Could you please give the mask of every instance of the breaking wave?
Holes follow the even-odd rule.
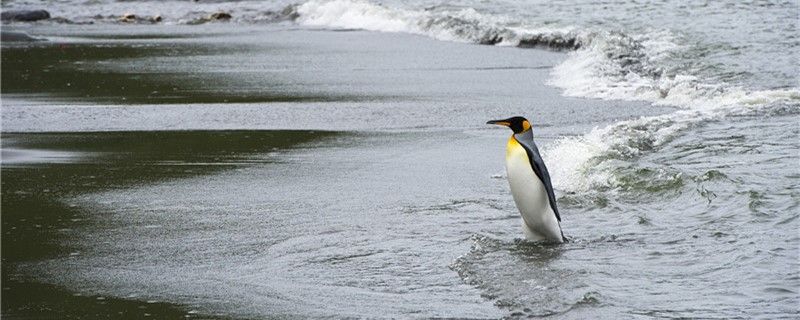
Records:
[[[631,175],[620,174],[630,167],[634,158],[657,148],[679,133],[697,124],[739,114],[772,108],[800,110],[800,92],[797,88],[753,91],[744,88],[708,82],[671,64],[669,58],[687,49],[676,40],[676,36],[666,31],[656,31],[639,35],[630,35],[616,31],[579,29],[575,27],[549,28],[522,25],[508,17],[482,14],[471,8],[454,11],[417,11],[391,8],[360,0],[332,0],[328,1],[312,1],[296,6],[296,23],[310,26],[418,34],[441,40],[525,48],[536,47],[557,50],[571,50],[567,59],[553,70],[550,84],[563,90],[564,95],[588,98],[649,101],[655,104],[678,107],[673,113],[618,122],[604,128],[597,128],[583,136],[564,138],[544,152],[549,162],[558,164],[552,171],[557,189],[572,192],[601,188],[624,188]],[[664,173],[673,180],[680,179],[679,175]],[[653,175],[644,175],[641,179],[653,180]],[[659,184],[675,184],[657,179]]]
[[[772,109],[796,112],[800,109],[800,90],[793,88],[753,90],[703,78],[689,65],[703,62],[691,61],[691,46],[680,40],[681,36],[665,30],[650,30],[637,34],[630,34],[623,31],[573,26],[532,25],[511,16],[484,13],[472,8],[454,7],[433,7],[422,9],[391,7],[362,0],[313,0],[305,2],[278,6],[261,2],[211,3],[181,7],[174,19],[164,16],[165,23],[203,23],[210,12],[221,10],[232,14],[232,23],[277,23],[289,21],[306,26],[337,29],[356,29],[383,32],[398,32],[426,36],[438,40],[524,48],[540,48],[569,51],[567,59],[553,69],[549,83],[562,90],[566,96],[602,99],[647,101],[655,104],[674,106],[678,110],[669,114],[622,121],[603,128],[597,128],[582,136],[563,139],[544,151],[547,161],[559,164],[551,170],[558,190],[574,192],[595,188],[614,188],[620,185],[613,173],[631,165],[631,160],[637,156],[652,151],[679,133],[695,125],[737,114]],[[106,12],[121,11],[124,4],[114,2],[98,7]],[[152,15],[160,11],[159,1],[146,7]]]
[[[439,40],[494,45],[526,47],[544,47],[556,49],[578,49],[588,40],[568,28],[532,28],[510,27],[514,22],[511,18],[494,15],[485,15],[472,8],[468,8],[455,11],[419,11],[386,7],[365,1],[351,0],[331,0],[329,1],[310,1],[294,6],[296,15],[295,21],[303,25],[330,28],[356,29],[385,32],[398,32],[422,35]]]
[[[664,175],[669,176],[671,180],[680,180],[679,174],[663,173],[659,178],[648,175],[637,175],[633,177],[625,172],[630,172],[636,158],[646,153],[652,152],[684,130],[703,123],[735,115],[745,115],[767,111],[797,113],[800,109],[800,95],[796,91],[784,90],[772,90],[749,92],[738,89],[727,94],[722,94],[716,98],[707,100],[699,99],[694,103],[679,105],[684,108],[671,113],[657,116],[642,117],[637,119],[622,121],[603,128],[596,128],[583,136],[563,138],[545,153],[548,162],[557,163],[551,170],[555,183],[555,188],[570,192],[611,189],[626,189],[633,179],[651,186],[665,183],[662,179]]]

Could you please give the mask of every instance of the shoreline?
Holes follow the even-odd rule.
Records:
[[[446,102],[440,97],[442,89],[452,92],[460,90],[453,86],[445,86],[434,91],[423,89],[423,94],[434,94],[428,97],[408,97],[405,88],[399,92],[391,88],[398,83],[391,81],[376,87],[372,86],[372,93],[362,93],[338,102],[315,102],[307,101],[304,94],[298,95],[298,102],[239,103],[209,103],[203,100],[186,100],[193,102],[177,104],[140,104],[146,100],[131,99],[123,104],[104,105],[103,100],[73,100],[79,105],[73,105],[72,98],[56,93],[45,100],[27,100],[22,96],[3,100],[3,149],[16,138],[52,137],[53,141],[70,141],[70,137],[135,136],[142,141],[155,141],[144,136],[167,135],[175,136],[204,134],[225,135],[239,134],[254,135],[270,134],[276,129],[328,130],[366,133],[373,132],[438,132],[443,130],[455,133],[466,129],[481,132],[492,132],[478,124],[471,124],[472,119],[491,116],[496,113],[507,113],[522,106],[513,106],[505,110],[497,105],[503,102],[464,105],[465,97],[454,103]],[[438,50],[453,50],[447,48],[465,48],[482,55],[492,51],[504,55],[511,52],[516,60],[492,63],[498,68],[490,66],[476,66],[469,60],[453,65],[428,65],[410,68],[401,66],[390,71],[404,73],[404,78],[411,79],[421,72],[432,75],[441,74],[460,83],[495,74],[491,77],[526,79],[533,76],[542,88],[534,92],[545,93],[547,101],[571,101],[572,108],[579,108],[584,102],[580,99],[560,97],[558,91],[543,85],[549,69],[541,69],[542,62],[530,57],[543,56],[546,65],[555,63],[564,55],[543,50],[539,56],[536,51],[515,52],[510,48],[489,47],[467,44],[445,43],[419,36],[386,34],[361,31],[331,34],[340,40],[328,41],[319,36],[328,36],[327,32],[297,30],[279,31],[285,35],[276,38],[281,41],[291,38],[301,38],[314,35],[318,44],[311,47],[301,45],[303,52],[316,50],[319,45],[338,47],[337,42],[351,41],[355,39],[368,44],[378,38],[380,44],[393,46],[393,42],[435,44]],[[203,313],[187,313],[194,308],[178,304],[164,303],[152,304],[145,300],[110,297],[106,295],[90,295],[86,297],[73,297],[75,288],[69,289],[37,301],[40,308],[63,308],[63,312],[79,314],[77,310],[67,311],[71,304],[92,306],[93,312],[112,314],[120,312],[131,314],[140,311],[142,306],[146,306],[152,315],[160,314],[164,316],[217,317]],[[3,167],[4,190],[15,189],[8,184],[22,178],[14,178],[9,174],[28,176],[25,172],[40,167],[58,167],[62,170],[101,163],[104,156],[102,152],[97,156],[79,157],[70,163],[58,164],[44,162]],[[22,290],[29,290],[34,298],[43,292],[61,287],[33,280],[15,281],[6,272],[13,269],[6,267],[4,271],[4,279],[10,284],[4,294],[13,295]],[[551,124],[541,123],[542,134],[559,135],[571,132],[580,133],[583,127],[579,125],[573,129],[557,128]],[[39,146],[24,143],[20,145],[10,144],[17,148],[29,148],[84,153],[92,150],[58,147],[54,149],[46,143]],[[3,316],[13,316],[18,313],[13,309],[24,308],[26,299],[19,300],[4,300]],[[624,105],[641,106],[642,104],[595,101],[596,104],[614,107],[623,113],[606,118],[611,122],[619,116],[625,116],[624,110],[632,110]],[[216,45],[217,36],[185,38],[181,41],[194,41],[193,46]],[[254,38],[245,36],[242,41],[256,47],[247,50],[250,54],[273,48],[275,44],[269,44],[265,47],[252,42]],[[386,110],[395,110],[395,114],[383,120],[366,115],[382,113]],[[70,212],[74,209],[53,204],[50,210],[54,212]],[[438,119],[447,114],[459,115],[441,126]],[[227,124],[207,123],[205,119],[228,119]],[[3,205],[9,210],[15,200],[4,196]],[[217,58],[213,58],[208,62],[226,61],[226,54],[217,54]],[[418,114],[432,111],[439,116],[419,118]],[[149,34],[156,28],[169,32],[169,28],[157,28],[150,27],[139,29]],[[57,46],[61,39],[53,43],[43,44],[36,43],[35,47]],[[185,76],[195,76],[197,71],[178,70]],[[129,44],[115,40],[109,43],[124,48]],[[5,211],[3,221],[13,221],[10,211]],[[58,193],[50,193],[53,201],[60,203]],[[383,72],[378,69],[377,73],[361,73],[373,78]],[[4,246],[14,245],[15,241],[9,241],[4,234]],[[20,263],[7,260],[3,264],[10,267]],[[72,190],[71,194],[79,195],[92,192]],[[163,40],[163,36],[150,42],[157,46]],[[73,301],[62,305],[54,304],[56,300]],[[519,96],[502,98],[510,101],[519,101]],[[124,71],[116,77],[123,80],[128,77]],[[91,220],[91,212],[80,214],[86,219]],[[5,52],[15,48],[4,48],[4,60],[9,57]],[[485,104],[495,105],[491,111],[486,110]],[[16,96],[15,92],[9,94],[4,86],[4,95]],[[375,100],[375,95],[392,97]],[[137,39],[138,43],[149,43],[147,39]],[[478,80],[476,86],[484,85],[486,81]],[[199,89],[204,90],[212,87],[203,84]],[[468,113],[486,113],[483,117]],[[438,105],[435,109],[430,109],[429,104]],[[557,116],[548,121],[559,122]],[[60,227],[56,229],[74,229],[74,227]],[[64,72],[69,72],[70,68],[67,63]],[[10,251],[4,250],[4,260]],[[92,49],[92,45],[86,45],[86,50]],[[504,87],[501,92],[511,93]],[[365,56],[356,49],[355,54]],[[98,72],[90,69],[81,72]],[[26,284],[31,284],[31,288],[25,289]],[[158,51],[147,51],[152,55]],[[186,123],[185,119],[196,119]],[[511,68],[505,68],[509,64],[513,64]],[[654,112],[661,108],[651,108]],[[49,314],[33,312],[40,315]]]
[[[70,152],[66,159],[40,160],[2,168],[4,196],[3,223],[18,223],[17,233],[3,236],[4,258],[30,259],[19,265],[39,273],[30,294],[61,287],[53,299],[72,299],[69,292],[89,295],[73,303],[92,305],[93,310],[133,312],[153,301],[168,302],[154,307],[167,316],[261,317],[278,314],[290,317],[358,317],[369,313],[394,316],[495,318],[511,315],[588,315],[594,312],[646,314],[648,306],[615,305],[631,292],[624,284],[646,284],[651,272],[668,277],[673,274],[660,268],[672,254],[689,245],[713,252],[720,248],[702,246],[724,236],[725,225],[691,229],[693,218],[705,223],[719,205],[759,197],[738,189],[736,173],[724,168],[730,160],[720,155],[719,165],[681,161],[701,156],[705,138],[679,134],[675,154],[660,155],[657,134],[672,129],[674,108],[641,101],[615,101],[564,97],[562,91],[547,84],[567,55],[561,52],[438,41],[417,35],[350,30],[343,32],[270,25],[235,30],[235,25],[180,26],[33,26],[52,35],[52,43],[3,48],[3,147]],[[599,144],[564,152],[546,161],[561,169],[605,145],[623,155],[601,154],[599,181],[610,190],[556,188],[567,213],[565,231],[577,240],[559,249],[520,244],[516,211],[508,197],[501,168],[506,133],[484,125],[485,120],[522,113],[533,121],[538,143],[546,156],[566,140]],[[25,68],[37,70],[33,81],[6,70],[7,60],[35,57]],[[624,271],[630,281],[613,288],[598,286],[606,267]],[[671,201],[692,206],[672,231]],[[6,247],[28,242],[43,244],[42,252]],[[675,282],[655,286],[668,294],[683,283],[679,273]],[[686,115],[688,128],[716,121]],[[615,135],[586,135],[599,127],[620,131]],[[713,150],[739,150],[738,138]],[[679,271],[707,280],[701,270],[686,268]],[[15,291],[25,286],[3,271]],[[654,200],[640,207],[625,197]],[[726,137],[729,133],[710,125],[710,134]],[[192,36],[176,37],[171,32],[192,29]],[[589,258],[609,264],[584,266]],[[686,265],[703,264],[690,254]],[[643,259],[616,260],[622,254]],[[755,311],[759,307],[733,300]],[[590,174],[574,170],[583,180]],[[674,314],[696,316],[678,309]]]

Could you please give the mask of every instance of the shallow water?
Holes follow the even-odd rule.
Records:
[[[242,22],[193,26],[134,26],[111,23],[88,26],[39,24],[11,26],[51,41],[3,46],[3,294],[3,315],[28,317],[58,314],[141,317],[264,317],[515,318],[550,316],[569,318],[795,318],[800,297],[798,214],[798,102],[792,90],[783,91],[785,79],[737,93],[733,88],[758,78],[713,83],[725,89],[705,91],[703,87],[687,96],[650,99],[649,91],[639,87],[628,97],[631,81],[578,95],[608,94],[646,101],[593,100],[562,96],[583,87],[548,86],[592,52],[568,53],[440,41],[427,30],[413,29],[395,33],[309,29],[302,15],[295,22],[250,26]],[[504,175],[502,156],[508,132],[483,125],[486,120],[519,113],[533,119],[535,135],[553,175],[568,243],[556,246],[525,243]],[[341,1],[334,4],[362,8],[367,17],[400,17],[390,26],[409,26],[401,19],[419,19],[417,7]],[[613,24],[635,34],[648,28],[636,19]],[[719,80],[712,75],[696,73],[704,85]],[[733,54],[724,59],[759,64]],[[687,27],[691,39],[706,37]],[[603,28],[608,22],[578,21]],[[589,11],[595,3],[570,7]],[[772,58],[782,71],[793,68]],[[247,7],[248,1],[221,6]],[[431,9],[436,14],[459,7]]]

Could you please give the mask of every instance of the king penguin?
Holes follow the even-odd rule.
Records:
[[[487,124],[499,125],[508,127],[514,131],[507,143],[505,163],[509,185],[516,205],[522,217],[523,232],[528,240],[561,243],[565,241],[560,224],[561,219],[558,211],[549,173],[534,141],[531,124],[526,118],[516,116],[507,119],[487,121]]]

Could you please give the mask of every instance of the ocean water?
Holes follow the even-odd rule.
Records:
[[[51,14],[71,20],[4,24],[4,30],[22,31],[48,41],[3,44],[3,207],[3,224],[4,232],[4,280],[51,285],[80,296],[175,304],[193,315],[244,317],[491,318],[795,318],[800,316],[800,170],[800,112],[798,3],[790,1],[659,2],[549,1],[328,1],[284,2],[202,1],[60,1],[46,4]],[[568,243],[556,246],[524,242],[505,179],[502,158],[507,132],[483,126],[486,120],[517,114],[529,117],[553,179]],[[34,229],[27,215],[65,211],[52,225],[55,249],[32,257],[15,251]],[[116,17],[129,11],[143,17],[161,15],[163,22],[120,23]],[[201,18],[219,10],[231,13],[232,21],[199,23]],[[6,1],[3,10],[42,7],[39,1]],[[45,198],[55,209],[38,209],[31,201]],[[16,309],[4,303],[4,315]]]

